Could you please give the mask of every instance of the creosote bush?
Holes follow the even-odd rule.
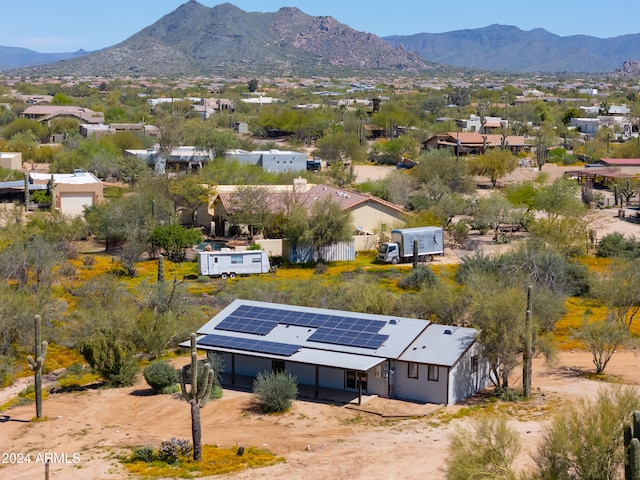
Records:
[[[159,360],[153,362],[143,370],[143,375],[148,385],[155,391],[161,393],[172,393],[172,390],[177,391],[174,388],[179,381],[179,371],[168,362]]]
[[[291,408],[292,402],[296,397],[298,393],[298,389],[296,377],[287,372],[264,372],[257,375],[253,385],[253,393],[257,397],[263,412],[267,413],[276,412],[284,412]]]
[[[398,281],[398,287],[405,289],[418,290],[424,286],[433,286],[438,280],[438,278],[434,272],[428,266],[419,266],[412,270],[409,274]]]

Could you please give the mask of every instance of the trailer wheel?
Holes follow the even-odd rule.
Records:
[[[236,273],[230,273],[229,276],[232,280],[234,278],[236,277]]]
[[[227,275],[226,273],[222,273],[220,276],[221,279],[225,280],[227,279]]]
[[[399,257],[393,257],[391,261],[391,263],[395,265],[399,263]]]

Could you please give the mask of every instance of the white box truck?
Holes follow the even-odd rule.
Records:
[[[224,249],[220,251],[208,251],[198,252],[198,270],[200,275],[207,276],[218,276],[224,279],[228,278],[234,278],[238,275],[243,274],[253,274],[268,273],[271,269],[268,254],[267,252],[258,250],[234,251],[228,249]]]
[[[431,256],[444,254],[443,229],[439,227],[428,226],[430,227],[421,227],[392,230],[391,235],[391,242],[386,242],[381,244],[378,251],[377,260],[385,262],[395,264],[412,261],[414,252],[414,240],[418,242],[418,256],[420,261],[424,261]]]

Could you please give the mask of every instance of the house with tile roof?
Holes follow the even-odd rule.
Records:
[[[40,122],[49,125],[52,120],[58,118],[74,118],[85,124],[101,124],[105,121],[103,112],[95,112],[90,109],[82,107],[74,106],[35,105],[33,105],[24,110],[21,116],[25,118],[36,120]]]
[[[381,229],[390,231],[398,226],[404,225],[404,219],[407,213],[402,206],[384,200],[372,195],[339,188],[328,185],[316,185],[308,184],[304,178],[297,178],[292,185],[278,186],[260,186],[268,191],[267,200],[269,210],[273,213],[286,211],[288,205],[294,202],[302,205],[310,212],[314,203],[329,198],[339,205],[341,209],[350,211],[353,221],[353,227],[354,235],[370,235]],[[198,222],[206,228],[213,223],[215,227],[214,235],[221,236],[228,234],[229,226],[233,224],[233,215],[238,212],[238,205],[233,196],[237,190],[237,186],[218,186],[214,197],[208,207],[203,207],[197,214]]]
[[[299,385],[309,387],[314,397],[329,400],[349,393],[360,402],[363,395],[376,395],[381,397],[447,405],[458,403],[491,384],[489,363],[477,341],[478,331],[474,329],[436,324],[426,320],[388,315],[378,315],[237,299],[197,330],[197,348],[206,351],[209,358],[216,354],[223,360],[222,384],[231,386],[250,385],[258,373],[283,370],[295,376]]]
[[[524,136],[493,134],[482,134],[475,132],[447,132],[449,133],[435,135],[421,143],[424,150],[447,148],[451,149],[454,154],[458,153],[461,155],[477,155],[482,153],[488,149],[503,148],[507,148],[515,155],[521,152],[531,152],[531,145],[527,143]]]

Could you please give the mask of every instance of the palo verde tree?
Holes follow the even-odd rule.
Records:
[[[484,418],[479,420],[470,428],[458,427],[452,436],[449,448],[449,458],[447,462],[446,476],[447,480],[466,480],[470,479],[485,480],[513,480],[517,478],[512,465],[514,460],[520,451],[521,445],[517,431],[508,426],[505,416],[496,418]]]
[[[214,378],[215,374],[208,363],[204,363],[204,368],[202,372],[203,379],[199,382],[198,377],[198,370],[197,347],[196,334],[192,333],[190,338],[191,354],[191,364],[183,367],[180,382],[183,397],[190,405],[191,409],[193,452],[193,457],[194,461],[202,461],[202,455],[201,426],[200,417],[200,410],[205,404],[208,398],[214,382]],[[190,382],[190,390],[185,386]]]
[[[509,150],[499,150],[493,149],[468,160],[468,170],[471,175],[483,176],[488,177],[491,182],[493,187],[495,188],[499,179],[507,175],[515,170],[517,166],[517,159],[513,156]]]
[[[558,412],[543,432],[541,441],[534,459],[539,478],[564,480],[577,479],[618,479],[625,463],[624,436],[623,432],[630,413],[640,408],[640,398],[635,387],[614,386],[606,389],[602,388],[594,399],[582,399],[576,402],[571,402]]]

